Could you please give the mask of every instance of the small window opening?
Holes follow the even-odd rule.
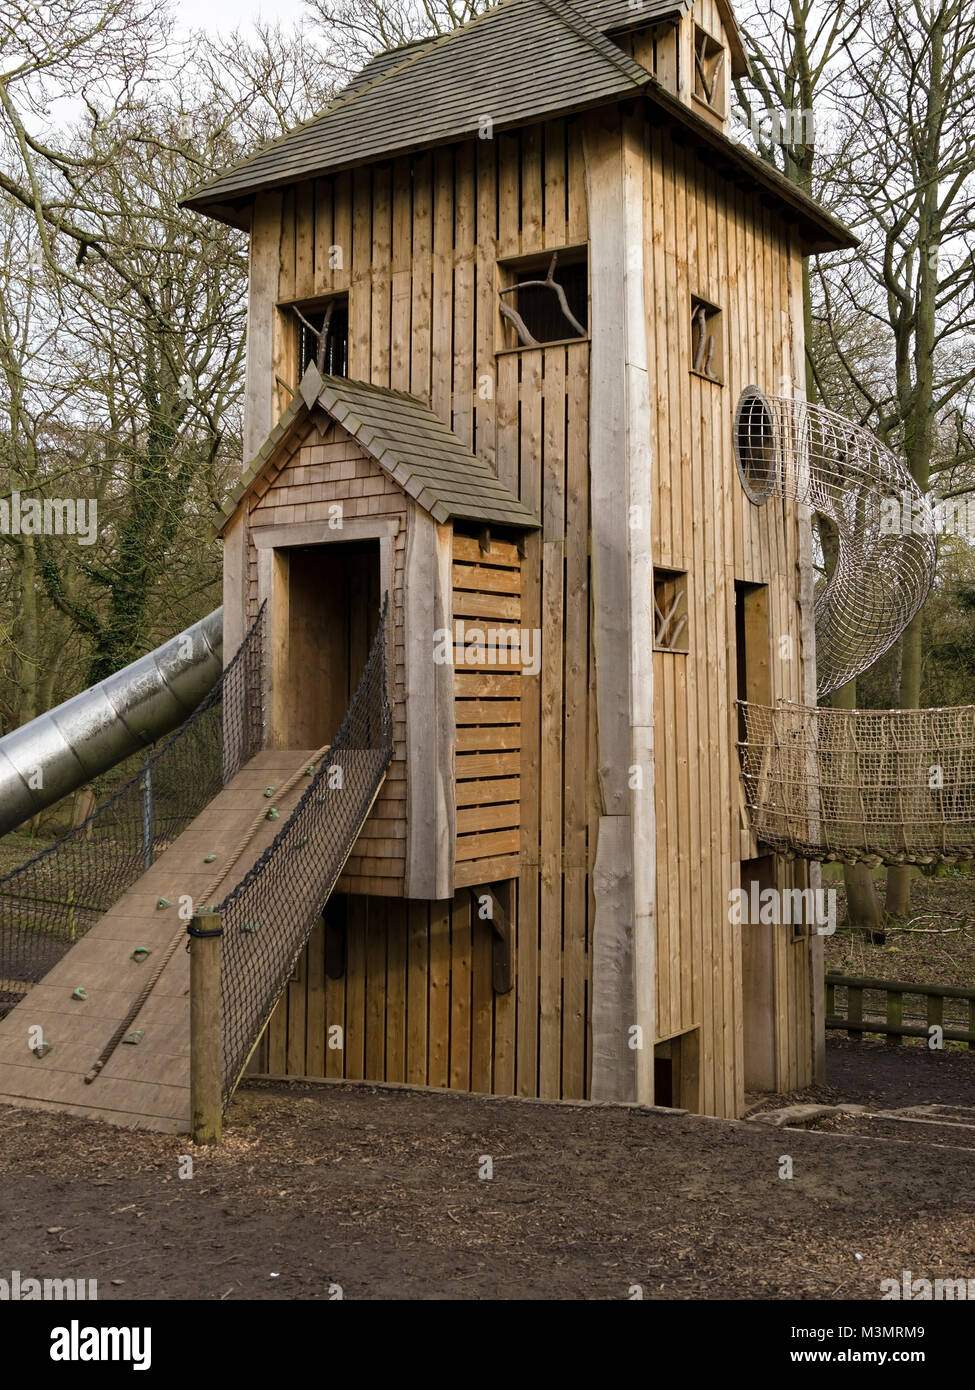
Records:
[[[345,377],[348,373],[348,334],[349,328],[348,295],[338,295],[315,307],[292,306],[298,325],[298,351],[299,379],[313,362],[323,374]]]
[[[720,384],[722,380],[723,362],[721,327],[721,311],[717,306],[698,296],[691,296],[691,335],[692,369],[695,373]]]
[[[687,572],[658,568],[654,568],[654,644],[657,649],[675,652],[688,652],[688,642]]]
[[[586,337],[588,333],[588,267],[585,251],[557,251],[541,260],[537,258],[530,263],[501,268],[508,282],[499,291],[501,315],[511,330],[511,345],[531,347],[546,343]]]
[[[694,28],[694,95],[719,114],[724,114],[724,85],[725,51],[721,44],[698,26]]]

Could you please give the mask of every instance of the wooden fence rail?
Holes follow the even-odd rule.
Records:
[[[943,1041],[966,1043],[970,1049],[975,1049],[975,989],[847,976],[829,971],[826,976],[826,1028],[845,1030],[849,1037],[859,1041],[865,1033],[884,1035],[888,1045],[899,1045],[904,1037],[928,1037],[931,1024],[943,1027]],[[905,1023],[905,996],[912,996],[923,1002],[923,1015],[909,1013]],[[874,1005],[868,999],[866,1014],[864,1008],[864,994],[875,992],[885,997]],[[845,991],[846,1015],[838,1013],[837,990]],[[945,1004],[948,1000],[949,1022],[945,1024]]]

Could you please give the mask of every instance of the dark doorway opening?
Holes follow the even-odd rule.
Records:
[[[283,672],[282,706],[289,748],[311,749],[323,746],[336,735],[360,680],[378,625],[381,604],[380,541],[361,540],[287,549],[288,649]]]

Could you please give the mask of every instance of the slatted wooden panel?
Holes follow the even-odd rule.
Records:
[[[741,929],[728,926],[728,892],[735,884],[742,843],[738,811],[734,579],[769,584],[773,698],[802,699],[797,592],[798,538],[796,509],[776,503],[754,508],[739,485],[732,452],[731,419],[741,387],[752,382],[773,393],[789,389],[794,357],[788,293],[791,254],[787,234],[764,209],[655,126],[649,130],[645,189],[647,298],[651,308],[650,353],[655,379],[652,431],[656,482],[652,521],[655,564],[688,571],[688,654],[655,653],[657,854],[658,1032],[662,1039],[701,1025],[702,1105],[714,1114],[739,1114],[743,1098],[743,1045],[741,1007]],[[777,1064],[783,1090],[810,1079],[808,949],[784,927],[775,936]],[[690,372],[690,297],[694,293],[720,306],[725,378],[720,386]],[[780,886],[804,885],[805,867],[781,865]]]
[[[521,725],[522,653],[512,645],[519,642],[522,625],[522,586],[521,559],[515,544],[494,539],[484,548],[476,537],[454,533],[452,578],[454,623],[464,625],[465,645],[455,649],[456,790],[457,818],[455,886],[460,887],[517,877],[519,871],[522,731]],[[483,648],[472,647],[482,633],[485,639]]]
[[[404,881],[406,822],[405,669],[403,593],[407,508],[405,495],[340,426],[333,423],[323,430],[312,425],[303,441],[298,441],[289,460],[255,492],[249,515],[249,527],[329,522],[333,505],[341,503],[343,520],[377,517],[394,518],[401,522],[393,544],[392,596],[393,674],[392,688],[394,753],[386,781],[348,862],[340,886],[347,891],[402,895]],[[257,611],[257,550],[251,541],[248,560],[252,610]],[[358,668],[364,667],[367,651],[358,652]],[[341,531],[330,532],[340,541]]]
[[[529,538],[522,569],[521,623],[544,634],[542,670],[521,680],[520,749],[509,744],[517,722],[459,724],[458,754],[472,774],[459,796],[460,836],[484,854],[460,861],[458,881],[516,879],[512,915],[517,940],[515,986],[509,995],[492,994],[490,930],[470,914],[468,892],[452,905],[385,903],[384,949],[374,927],[349,929],[347,974],[323,984],[327,1016],[387,1018],[387,1047],[367,1046],[361,1025],[352,1026],[343,1058],[324,1048],[326,1074],[400,1078],[400,1032],[405,1028],[406,1079],[509,1093],[586,1096],[589,1072],[588,1034],[592,781],[589,698],[588,457],[588,343],[500,355],[496,260],[587,242],[588,227],[580,131],[576,122],[556,121],[491,141],[476,141],[309,185],[298,197],[282,199],[279,302],[348,290],[350,317],[350,375],[418,393],[545,520],[544,534]],[[274,360],[284,381],[296,383],[293,323],[283,308],[276,316]],[[518,782],[520,819],[483,797],[464,805],[472,783]],[[286,1005],[281,1006],[267,1035],[277,1071],[288,1066]],[[350,900],[352,918],[377,920],[372,898]],[[514,694],[465,694],[464,716],[475,713],[476,698],[511,703]],[[309,1033],[303,1051],[320,1065],[323,1035]],[[305,1017],[321,1017],[320,992],[311,1011],[305,983],[291,988],[305,991]],[[405,995],[389,982],[405,969]],[[460,750],[465,739],[491,745]],[[278,411],[290,397],[278,387]],[[377,993],[383,949],[383,994]],[[378,878],[361,891],[380,892]]]

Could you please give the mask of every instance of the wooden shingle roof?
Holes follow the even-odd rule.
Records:
[[[203,211],[257,191],[477,134],[482,117],[490,117],[494,129],[504,129],[637,95],[650,79],[648,72],[623,52],[586,14],[590,3],[599,11],[599,23],[617,23],[628,7],[624,0],[506,0],[461,28],[433,41],[408,45],[397,63],[394,54],[376,58],[326,110],[193,191],[183,202]],[[646,0],[639,14],[645,19],[681,11],[672,0]]]
[[[285,440],[311,410],[318,406],[334,419],[391,478],[438,522],[458,520],[523,529],[538,529],[540,522],[497,477],[487,463],[473,454],[424,402],[410,394],[338,377],[322,375],[311,365],[303,376],[298,393],[235,488],[225,508],[218,530],[222,530]]]

